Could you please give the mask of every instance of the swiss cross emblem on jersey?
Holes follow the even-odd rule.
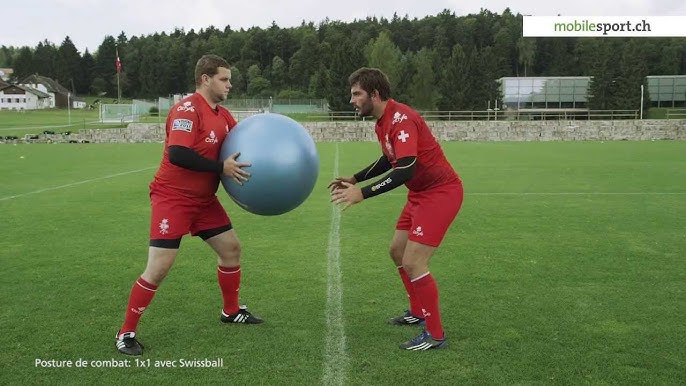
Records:
[[[403,130],[402,129],[397,138],[401,140],[404,144],[410,136],[410,135]]]

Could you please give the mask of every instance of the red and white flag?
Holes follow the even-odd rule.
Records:
[[[116,61],[115,63],[118,74],[119,73],[121,72],[121,63],[118,52],[118,49],[116,49]]]

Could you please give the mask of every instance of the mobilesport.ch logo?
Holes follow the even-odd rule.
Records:
[[[686,36],[686,16],[559,16],[523,16],[523,37],[681,37]]]

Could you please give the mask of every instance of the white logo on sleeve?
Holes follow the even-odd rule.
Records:
[[[186,119],[175,119],[172,123],[171,131],[172,130],[173,131],[177,130],[181,131],[190,132],[192,131],[193,123],[193,121]]]
[[[186,112],[190,111],[191,112],[195,112],[195,109],[191,101],[187,101],[185,102],[177,108],[177,111],[181,112],[182,111],[186,111]]]
[[[385,140],[384,144],[386,148],[388,156],[392,159],[390,160],[395,160],[395,157],[394,150],[389,140],[389,137],[387,133],[385,136]]]
[[[211,129],[209,136],[205,138],[205,142],[214,144],[218,143],[218,140],[214,131],[212,130]]]
[[[394,116],[393,114],[393,119],[392,124],[396,124],[401,122],[407,119],[407,115],[406,114],[402,114],[399,112],[395,112]]]
[[[170,227],[168,220],[169,219],[163,218],[159,225],[159,230],[160,234],[167,234]]]
[[[410,136],[410,135],[403,130],[401,130],[401,131],[397,138],[401,140],[404,144]]]

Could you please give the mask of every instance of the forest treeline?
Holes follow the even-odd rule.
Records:
[[[225,57],[232,65],[233,97],[260,98],[326,98],[332,110],[350,110],[347,76],[361,66],[379,67],[388,74],[392,84],[394,97],[422,110],[485,110],[486,102],[501,99],[497,79],[508,76],[591,76],[589,109],[622,109],[640,104],[640,93],[636,92],[647,75],[686,75],[686,38],[522,38],[522,16],[507,9],[500,14],[484,10],[477,14],[459,16],[449,10],[421,18],[394,15],[391,19],[371,17],[351,22],[325,20],[319,23],[304,22],[298,27],[281,28],[274,23],[269,27],[234,30],[228,25],[222,30],[212,27],[197,31],[180,29],[143,36],[106,36],[95,52],[79,52],[68,36],[58,45],[46,40],[33,47],[0,47],[0,67],[13,67],[13,81],[19,81],[32,73],[51,77],[78,95],[117,95],[117,71],[115,62],[118,51],[122,66],[119,81],[123,97],[154,98],[193,90],[193,66],[201,54],[214,53]]]

